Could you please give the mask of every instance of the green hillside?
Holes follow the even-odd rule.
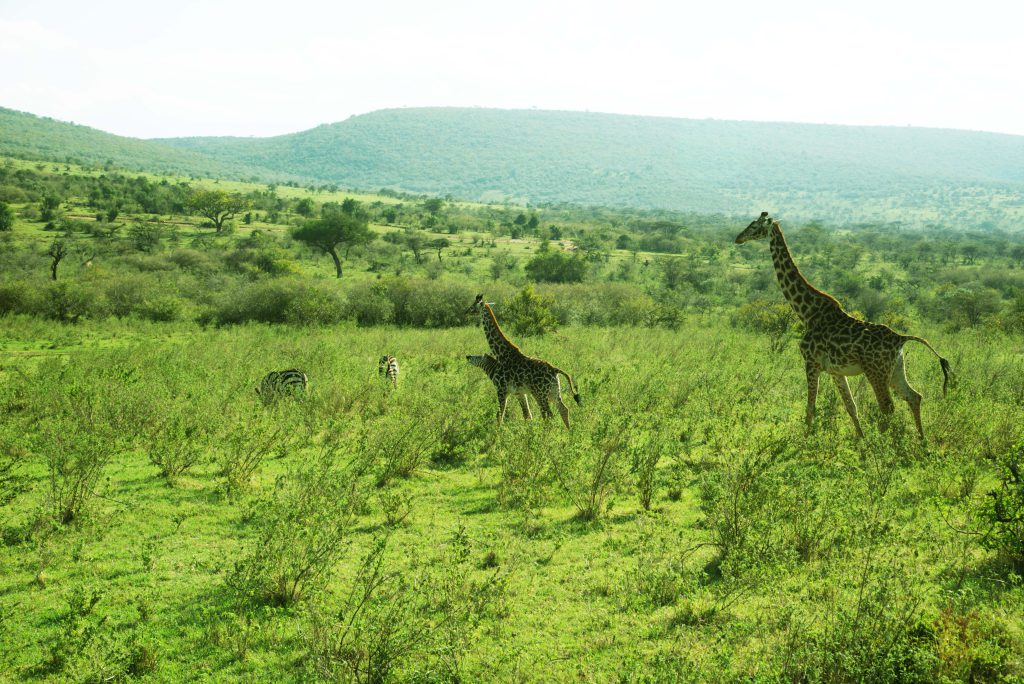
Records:
[[[199,152],[173,147],[156,142],[114,135],[93,128],[0,107],[0,154],[26,159],[108,166],[123,169],[173,175],[189,175],[220,178],[236,178],[281,179],[286,175],[232,160],[213,159]]]
[[[475,199],[515,199],[538,203],[568,203],[747,213],[766,207],[785,207],[791,216],[839,221],[949,221],[1000,226],[1015,223],[1024,192],[1024,137],[954,130],[673,119],[569,112],[439,108],[381,110],[299,133],[271,138],[172,138],[163,142],[232,162],[265,167],[355,187],[372,188],[389,187]]]
[[[674,119],[571,112],[442,108],[382,110],[293,134],[268,138],[189,138],[141,140],[0,108],[0,155],[204,177],[328,183],[369,190],[385,188],[473,200],[650,208],[745,215],[768,209],[791,219],[835,224],[890,223],[912,226],[955,225],[965,228],[1016,229],[1024,218],[1024,137],[954,130]]]

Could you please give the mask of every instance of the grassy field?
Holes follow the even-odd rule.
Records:
[[[816,431],[804,435],[804,383],[795,345],[773,354],[760,336],[740,332],[713,316],[690,320],[677,330],[575,327],[523,342],[523,349],[569,370],[580,385],[584,405],[570,404],[573,426],[512,416],[496,430],[494,393],[485,375],[462,358],[487,349],[480,329],[308,328],[251,325],[218,329],[137,322],[68,326],[8,316],[0,342],[1,452],[17,462],[14,499],[3,509],[0,572],[0,669],[11,679],[95,681],[140,677],[153,681],[210,680],[619,681],[737,680],[998,681],[1024,677],[1024,592],[1011,560],[985,542],[985,510],[1000,479],[995,459],[1009,451],[1024,419],[1024,359],[1019,338],[926,332],[959,371],[957,388],[943,400],[938,364],[928,354],[910,352],[910,381],[923,393],[927,444],[920,444],[902,404],[892,430],[879,434],[873,399],[864,383],[854,383],[868,436],[857,441],[834,388],[823,389]],[[302,367],[311,379],[307,397],[264,407],[253,391],[267,369]],[[388,391],[376,374],[376,358],[387,351],[403,364],[397,391]]]
[[[880,433],[875,399],[863,379],[852,381],[867,435],[858,441],[835,389],[823,379],[815,430],[804,430],[805,381],[796,342],[801,328],[779,292],[765,245],[733,245],[741,226],[726,217],[603,209],[488,205],[142,175],[3,159],[0,186],[11,228],[0,232],[0,681],[152,681],[1020,681],[1024,674],[1024,440],[1024,233],[786,226],[796,259],[807,276],[859,315],[929,339],[952,364],[956,381],[944,399],[939,365],[927,350],[907,346],[910,381],[922,394],[927,443],[921,443],[902,402],[891,430]],[[481,290],[524,350],[571,372],[581,387],[582,407],[569,401],[573,423],[521,419],[517,405],[497,429],[493,386],[464,356],[488,351],[483,334],[463,312]],[[350,198],[377,238],[346,253],[344,277],[336,279],[331,258],[292,237],[295,227]],[[248,209],[221,233],[186,209],[183,182],[245,195]],[[307,395],[265,406],[254,391],[267,371],[293,367],[309,374]],[[377,358],[396,355],[403,369],[394,392],[377,376]],[[69,248],[54,281],[50,251],[59,243]]]

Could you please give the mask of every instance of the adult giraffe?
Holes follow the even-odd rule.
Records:
[[[894,407],[889,388],[894,389],[909,405],[920,436],[924,438],[920,412],[922,396],[908,384],[905,370],[903,346],[908,340],[922,343],[938,357],[944,375],[943,392],[944,396],[949,380],[950,366],[948,361],[939,355],[925,339],[896,333],[885,325],[865,322],[848,315],[834,298],[812,286],[801,273],[790,252],[779,223],[770,218],[766,211],[735,238],[738,245],[751,240],[769,239],[773,264],[783,294],[803,322],[805,331],[799,346],[805,365],[808,394],[806,420],[808,430],[812,425],[820,375],[824,372],[833,377],[859,437],[863,436],[855,403],[846,378],[864,373],[874,390],[882,415],[882,429],[886,428]]]

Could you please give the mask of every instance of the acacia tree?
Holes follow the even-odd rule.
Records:
[[[185,207],[189,211],[209,219],[214,225],[216,233],[221,233],[225,222],[240,212],[246,210],[250,207],[249,200],[241,195],[229,193],[222,190],[213,190],[198,188],[190,190],[185,199]]]
[[[329,212],[319,219],[307,222],[292,232],[292,237],[296,240],[323,251],[331,256],[334,261],[336,269],[336,277],[342,278],[342,258],[339,254],[339,249],[343,249],[346,258],[351,247],[367,244],[372,241],[373,237],[365,217],[341,212]]]
[[[65,241],[58,238],[51,244],[47,253],[51,258],[51,278],[55,281],[58,279],[57,275],[59,264],[70,252],[69,246]]]
[[[449,239],[443,237],[432,240],[429,244],[430,248],[436,250],[439,262],[442,260],[442,250],[451,246]]]

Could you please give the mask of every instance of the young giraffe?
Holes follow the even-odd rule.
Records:
[[[849,316],[834,298],[812,286],[800,272],[789,250],[779,223],[771,219],[766,211],[736,238],[736,244],[769,238],[773,263],[782,292],[804,324],[805,332],[798,346],[804,359],[808,393],[806,419],[808,430],[812,424],[820,375],[823,371],[833,377],[859,437],[863,436],[857,413],[857,408],[846,377],[865,374],[875,393],[882,415],[882,430],[886,427],[893,408],[890,386],[910,405],[919,435],[924,438],[920,409],[922,396],[909,385],[905,371],[903,346],[908,340],[922,343],[938,357],[944,375],[943,392],[945,396],[951,367],[923,338],[898,334],[885,325],[864,322]]]
[[[498,385],[495,376],[495,372],[498,367],[497,359],[489,354],[484,355],[467,355],[466,358],[469,363],[484,370],[488,377],[497,388]],[[526,421],[532,419],[532,414],[529,405],[527,394],[524,389],[515,393],[521,407],[523,417]]]
[[[553,415],[549,403],[549,398],[555,401],[564,424],[568,428],[570,424],[568,410],[562,399],[558,374],[565,375],[577,405],[582,403],[574,382],[569,374],[545,361],[527,356],[504,335],[489,304],[485,303],[482,294],[477,297],[466,313],[479,313],[486,338],[495,360],[489,375],[497,390],[499,407],[497,417],[499,426],[504,420],[509,394],[523,395],[528,391],[532,393],[541,410],[542,416],[546,418]]]

